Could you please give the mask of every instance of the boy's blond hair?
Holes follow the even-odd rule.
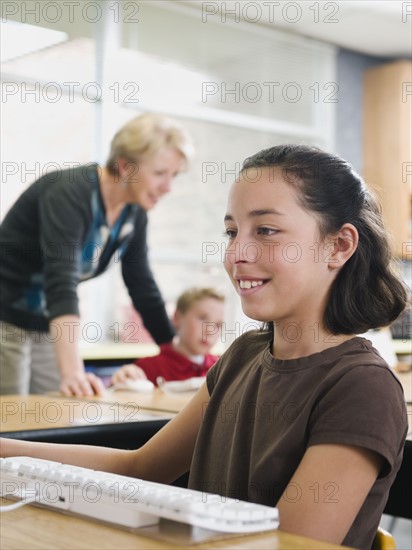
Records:
[[[197,302],[203,299],[208,298],[212,298],[223,302],[225,301],[225,297],[214,289],[212,288],[192,288],[182,293],[179,297],[177,301],[176,307],[176,311],[184,314]]]
[[[117,161],[120,156],[131,162],[137,162],[143,158],[156,152],[165,147],[170,147],[174,148],[181,153],[188,163],[193,154],[194,148],[190,137],[177,121],[173,119],[163,115],[151,113],[147,113],[134,118],[124,125],[114,136],[111,143],[110,151],[106,166],[110,173],[114,175],[118,173]]]

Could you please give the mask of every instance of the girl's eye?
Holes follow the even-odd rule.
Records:
[[[223,236],[224,236],[230,239],[234,239],[236,236],[236,231],[231,229],[225,229],[224,233],[223,231]]]
[[[271,228],[265,227],[261,227],[259,228],[258,229],[258,234],[260,235],[267,236],[271,236],[276,234],[280,231],[279,230]]]

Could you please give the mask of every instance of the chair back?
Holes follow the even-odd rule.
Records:
[[[372,550],[396,550],[396,543],[394,537],[390,533],[379,527],[375,536],[372,546]]]
[[[405,442],[402,464],[397,474],[393,484],[389,492],[389,496],[383,512],[384,514],[396,517],[400,517],[408,519],[412,519],[412,470],[411,466],[412,462],[412,440],[407,439]]]

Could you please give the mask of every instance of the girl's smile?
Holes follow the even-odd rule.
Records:
[[[264,280],[265,279],[255,279],[250,277],[242,278],[236,278],[239,286],[238,293],[241,295],[247,295],[252,294],[261,290],[268,281],[268,279]]]

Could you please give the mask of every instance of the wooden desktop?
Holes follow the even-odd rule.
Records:
[[[332,550],[344,547],[285,533],[281,531],[271,531],[263,534],[235,536],[201,544],[192,544],[185,546],[164,541],[153,539],[100,523],[33,506],[28,505],[11,512],[0,514],[0,547],[4,550],[12,550],[37,549],[41,550],[70,549],[82,550],[86,548],[93,550],[120,548],[124,550],[128,549],[141,550],[172,550],[212,548],[248,550],[253,547],[263,550]]]
[[[189,400],[191,396],[169,396],[157,389],[151,394],[147,395],[124,391],[112,393],[108,391],[103,397],[81,398],[67,398],[56,393],[49,395],[10,395],[0,396],[0,430],[3,436],[12,438],[59,443],[91,444],[121,448],[137,448],[141,446],[172,418]]]

